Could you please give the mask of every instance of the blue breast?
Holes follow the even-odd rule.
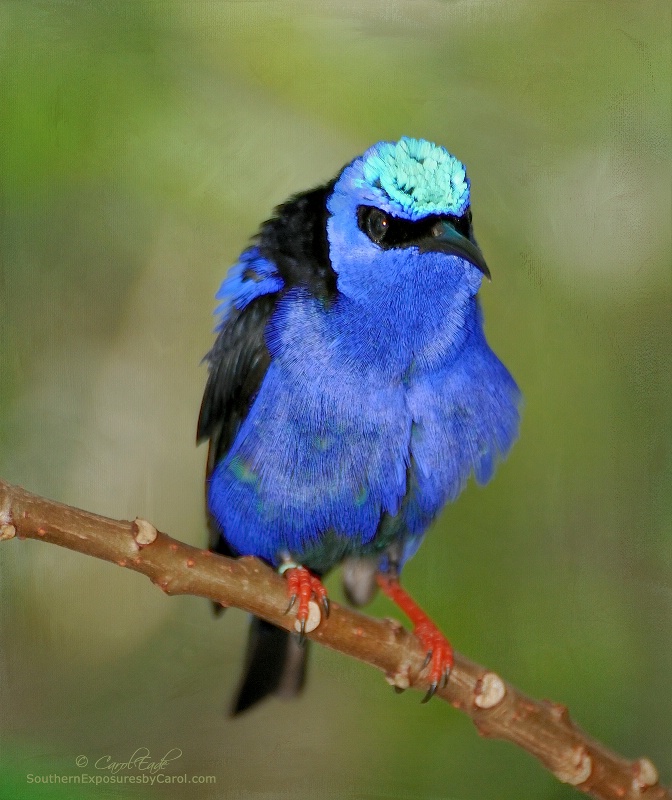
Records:
[[[273,359],[255,401],[227,456],[215,468],[209,486],[209,506],[231,545],[242,554],[254,554],[276,564],[282,550],[299,558],[329,531],[351,542],[355,552],[374,540],[382,515],[403,515],[402,529],[417,540],[442,506],[458,495],[472,471],[480,481],[488,481],[498,455],[506,453],[515,438],[518,422],[518,391],[511,377],[484,340],[476,298],[462,304],[465,310],[458,324],[439,296],[429,307],[425,287],[417,287],[417,297],[402,297],[407,321],[402,325],[389,315],[374,315],[344,296],[329,308],[297,288],[289,292],[280,302],[268,328],[267,343]],[[422,325],[413,324],[413,310],[422,311]],[[381,298],[381,305],[394,306],[395,296]]]

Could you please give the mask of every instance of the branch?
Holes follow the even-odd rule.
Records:
[[[294,616],[285,614],[287,602],[284,580],[261,561],[249,557],[233,560],[184,544],[158,532],[151,524],[138,518],[133,522],[113,520],[39,497],[0,480],[0,541],[16,537],[38,539],[87,554],[142,573],[169,595],[191,594],[245,610],[289,631],[294,627]],[[481,735],[509,740],[535,756],[559,779],[596,798],[607,800],[672,800],[672,792],[659,784],[656,768],[647,758],[629,762],[589,737],[572,722],[564,706],[528,698],[491,671],[455,653],[455,665],[447,686],[436,695],[470,716]],[[374,619],[332,603],[330,616],[307,635],[313,640],[383,670],[389,683],[400,688],[428,689],[423,682],[424,652],[415,637],[395,621]]]

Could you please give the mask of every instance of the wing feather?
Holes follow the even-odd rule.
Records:
[[[270,363],[270,356],[264,337],[266,326],[274,310],[279,293],[262,295],[252,301],[241,311],[235,311],[223,325],[211,350],[206,357],[210,370],[201,406],[197,430],[197,442],[210,438],[207,472],[209,476],[217,462],[226,455],[257,394]]]

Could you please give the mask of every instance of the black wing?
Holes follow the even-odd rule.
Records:
[[[331,266],[326,229],[327,216],[326,201],[333,187],[333,182],[298,195],[276,209],[276,216],[265,222],[256,238],[260,255],[275,265],[284,285],[282,291],[257,297],[240,311],[234,309],[219,333],[213,347],[206,357],[210,370],[202,402],[197,429],[197,441],[210,438],[207,468],[208,477],[228,451],[258,392],[271,360],[265,340],[266,327],[282,294],[292,287],[301,286],[324,302],[328,302],[336,296],[336,274]],[[210,520],[212,548],[224,554],[230,553],[214,521]]]
[[[213,347],[206,357],[210,370],[201,406],[197,430],[197,442],[209,437],[210,443],[207,466],[207,476],[230,448],[241,424],[245,418],[256,395],[270,363],[270,356],[264,338],[266,326],[275,308],[279,292],[258,297],[242,310],[234,313],[221,329]]]
[[[330,260],[327,233],[327,201],[335,183],[335,179],[327,184],[297,195],[275,209],[275,216],[264,223],[257,237],[259,250],[263,256],[276,265],[286,287],[301,286],[314,296],[325,302],[332,300],[337,294],[337,277]]]
[[[201,406],[197,429],[197,441],[210,438],[206,473],[208,478],[216,465],[228,451],[257,394],[270,363],[270,354],[267,349],[264,336],[267,322],[272,314],[279,294],[275,293],[261,296],[253,301],[244,309],[233,314],[220,331],[213,347],[206,357],[211,366]],[[215,520],[208,514],[210,549],[223,555],[230,556],[236,555],[228,546]]]

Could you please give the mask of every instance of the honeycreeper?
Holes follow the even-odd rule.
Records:
[[[445,149],[425,140],[403,137],[397,142],[380,141],[343,168],[336,178],[277,207],[232,268],[217,293],[219,321],[217,338],[207,357],[209,372],[198,423],[197,440],[209,439],[206,488],[212,550],[226,555],[254,555],[283,572],[302,632],[312,599],[328,614],[328,599],[320,578],[342,563],[347,598],[358,605],[370,601],[378,586],[406,613],[427,652],[427,699],[447,681],[453,661],[451,645],[398,583],[403,564],[416,552],[430,523],[446,503],[457,499],[471,473],[480,484],[489,481],[497,460],[507,453],[518,432],[520,395],[516,383],[486,342],[477,293],[489,270],[473,235],[469,184],[463,164]],[[307,650],[294,635],[253,617],[245,669],[231,713],[240,713],[269,694],[290,696],[299,692],[304,681]]]

